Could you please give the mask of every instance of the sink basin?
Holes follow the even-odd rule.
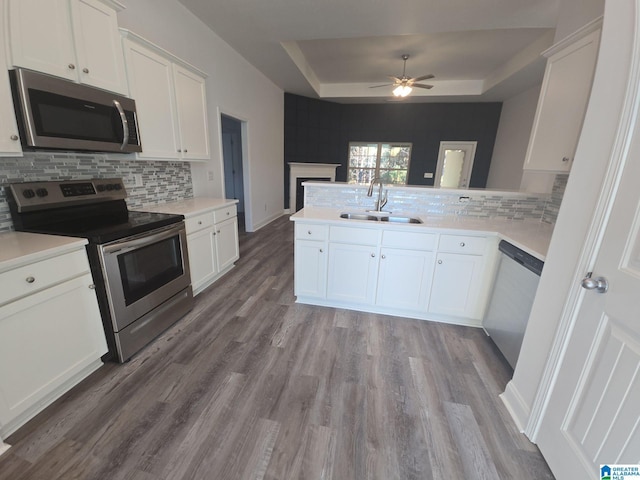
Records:
[[[382,217],[371,215],[364,213],[342,213],[339,218],[356,220],[379,221],[393,223],[398,223],[419,224],[423,223],[420,219],[411,217],[397,216],[382,216]]]
[[[419,224],[423,223],[420,219],[411,217],[391,216],[387,217],[384,217],[380,218],[380,221],[394,223],[402,223]]]
[[[344,213],[340,215],[340,218],[347,219],[362,220],[377,221],[379,218],[375,216],[362,213]]]

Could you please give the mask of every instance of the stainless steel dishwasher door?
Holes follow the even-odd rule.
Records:
[[[501,250],[500,259],[493,291],[483,323],[485,330],[510,364],[514,369],[516,364],[539,281],[539,270],[536,274],[523,264],[523,255],[530,256],[510,244],[506,245],[512,248],[506,253]],[[541,271],[543,262],[532,257],[525,258],[525,262],[534,261]]]

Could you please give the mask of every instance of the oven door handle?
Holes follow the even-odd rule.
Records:
[[[124,150],[128,142],[129,136],[129,130],[128,121],[126,117],[125,112],[121,105],[119,101],[114,99],[113,103],[119,114],[123,129],[123,140],[119,150]]]
[[[184,227],[181,225],[177,227],[171,225],[169,228],[154,234],[128,240],[108,245],[103,246],[102,250],[105,254],[124,253],[146,246],[176,235],[180,235],[181,231],[184,231]]]

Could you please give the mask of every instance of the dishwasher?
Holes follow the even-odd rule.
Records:
[[[499,244],[500,257],[494,287],[483,322],[483,328],[490,337],[512,367],[515,368],[521,347],[529,316],[536,292],[544,262],[503,240]]]

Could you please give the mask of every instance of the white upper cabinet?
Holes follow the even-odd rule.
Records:
[[[127,30],[121,29],[123,40],[127,76],[131,97],[135,99],[143,152],[136,154],[137,158],[179,160],[206,160],[210,158],[209,138],[205,86],[205,74],[194,67],[187,64],[170,53]]]
[[[524,170],[555,172],[566,172],[570,170],[585,115],[594,75],[599,45],[601,19],[586,26],[566,39],[547,50],[544,54],[548,59],[524,166]]]
[[[210,158],[208,135],[208,127],[206,107],[205,83],[204,78],[176,64],[174,68],[174,77],[177,109],[181,143],[182,156],[186,159],[200,160]]]
[[[116,9],[122,9],[121,5],[115,2],[106,0],[49,0],[45,2],[38,0],[8,0],[10,65],[17,67],[22,67],[94,86],[98,88],[123,94],[128,94],[121,44],[117,26]]]
[[[15,116],[8,74],[0,75],[0,156],[22,156],[22,151],[21,144]],[[3,68],[6,66],[5,49],[0,47],[0,64]],[[4,10],[0,9],[0,25],[4,25]]]

